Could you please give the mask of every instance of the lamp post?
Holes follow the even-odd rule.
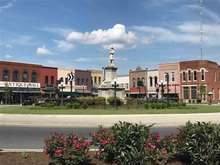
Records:
[[[18,85],[19,89],[19,95],[20,101],[20,105],[21,107],[23,103],[21,102],[23,102],[22,99],[22,93],[21,88],[22,84],[20,84]]]
[[[213,92],[211,90],[209,93],[208,91],[209,101],[209,105],[213,104],[212,103]]]
[[[166,79],[167,89],[167,104],[169,101],[169,73],[166,73],[166,77],[165,75]]]
[[[65,88],[62,82],[60,87],[59,87],[61,90],[61,101],[60,105],[63,106],[64,105],[63,98],[63,89]]]
[[[112,86],[114,89],[114,106],[116,110],[117,108],[117,92],[116,94],[117,90],[118,85],[119,86],[116,81],[116,80],[115,78],[113,83]]]

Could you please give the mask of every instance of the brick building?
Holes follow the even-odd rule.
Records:
[[[138,67],[134,70],[130,70],[129,72],[129,76],[130,92],[130,96],[133,97],[145,97],[147,94],[147,81],[148,69],[143,69],[140,67]],[[138,86],[138,82],[142,81],[140,82],[142,82],[142,86]]]
[[[185,100],[187,102],[195,102],[199,100],[203,102],[207,102],[211,97],[214,102],[219,102],[220,98],[220,66],[215,62],[206,60],[200,61],[202,60],[196,60],[192,61],[183,61],[179,63],[180,67],[180,79],[181,87],[180,98]],[[208,95],[210,94],[210,97]]]
[[[205,60],[194,60],[192,61],[183,61],[175,63],[161,64],[159,66],[159,84],[164,83],[164,94],[168,93],[167,92],[167,81],[165,76],[168,74],[169,80],[169,95],[176,94],[178,97],[185,102],[193,103],[198,102],[206,102],[211,99],[215,102],[220,102],[220,66],[216,62]]]
[[[21,97],[24,101],[25,98],[42,94],[43,89],[47,87],[49,85],[54,88],[56,87],[57,73],[57,69],[55,68],[47,67],[40,65],[34,64],[30,64],[14,62],[0,61],[0,101],[3,103],[9,103],[21,102]],[[6,93],[8,93],[7,96],[6,98]]]

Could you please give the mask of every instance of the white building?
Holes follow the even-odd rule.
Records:
[[[157,96],[157,92],[156,90],[158,86],[159,78],[159,71],[155,69],[153,70],[148,70],[147,73],[147,77],[148,75],[147,80],[147,92],[148,98],[156,97]]]
[[[129,75],[119,75],[118,77],[117,75],[117,80],[116,80],[118,85],[119,85],[120,88],[124,88],[127,94],[128,91],[129,92],[130,87],[129,89],[130,85],[129,84]]]

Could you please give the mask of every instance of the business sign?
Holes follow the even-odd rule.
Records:
[[[40,83],[25,82],[14,82],[0,81],[0,87],[4,87],[17,88],[40,88]]]

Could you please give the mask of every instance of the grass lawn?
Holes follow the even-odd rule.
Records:
[[[187,105],[187,106],[181,109],[148,109],[148,110],[141,108],[138,109],[136,108],[127,109],[126,107],[115,109],[111,108],[103,109],[99,108],[99,109],[92,108],[86,109],[70,109],[58,107],[52,108],[37,107],[25,106],[22,107],[18,106],[0,106],[0,113],[3,114],[59,114],[80,115],[104,115],[125,114],[176,114],[197,113],[209,113],[220,112],[220,106],[197,105],[196,105]]]

